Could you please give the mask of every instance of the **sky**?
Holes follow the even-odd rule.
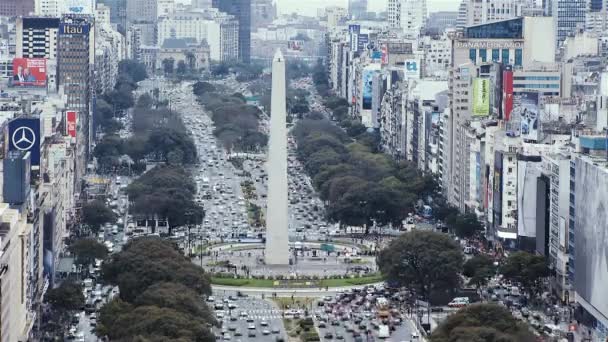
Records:
[[[316,15],[318,7],[335,5],[345,7],[347,7],[347,0],[276,0],[279,13],[291,13],[295,12],[306,15]],[[428,12],[443,11],[456,11],[460,2],[459,0],[427,0],[427,4]],[[386,10],[386,4],[387,0],[368,0],[369,10],[378,12]]]

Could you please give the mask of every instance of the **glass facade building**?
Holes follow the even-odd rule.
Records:
[[[244,63],[250,63],[251,47],[251,0],[212,0],[212,6],[219,9],[221,11],[231,15],[235,16],[239,24],[238,34],[239,34],[238,44],[239,56],[239,60]]]
[[[587,0],[553,0],[552,2],[553,8],[552,13],[556,21],[556,34],[558,43],[562,43],[569,34],[572,33],[578,28],[584,28],[586,18],[587,6]]]
[[[517,18],[486,24],[482,24],[465,28],[465,38],[482,39],[523,39],[523,18]]]

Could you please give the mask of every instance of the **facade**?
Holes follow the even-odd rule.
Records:
[[[251,26],[253,31],[261,27],[265,27],[271,24],[277,15],[277,10],[272,0],[252,0],[251,5]]]
[[[427,15],[427,11],[426,0],[389,0],[387,9],[389,25],[392,28],[400,28],[407,36],[418,37],[424,30],[426,25]]]
[[[76,175],[77,179],[83,176],[85,171],[89,153],[89,149],[93,139],[91,125],[90,106],[92,99],[93,86],[92,82],[94,61],[94,29],[93,22],[90,17],[66,16],[61,19],[59,31],[58,54],[57,62],[59,79],[58,83],[67,98],[66,108],[78,112],[79,127],[77,133],[78,146],[76,165]]]
[[[35,9],[34,0],[4,0],[0,2],[0,16],[6,16],[10,17],[15,16],[25,16],[33,14]]]
[[[171,58],[175,61],[175,65],[183,61],[187,67],[192,70],[200,70],[202,69],[209,70],[210,54],[209,46],[204,42],[201,44],[188,44],[184,39],[168,39],[164,41],[163,46],[159,49],[157,57],[159,64],[156,68],[162,68],[162,60]]]
[[[466,26],[470,26],[511,19],[521,15],[521,8],[525,5],[526,1],[524,0],[466,0],[467,8],[466,12],[467,16]]]
[[[364,17],[367,12],[368,8],[368,0],[349,0],[348,3],[348,13],[350,18],[353,19],[359,19]]]
[[[125,34],[127,27],[127,0],[97,0],[98,4],[101,3],[106,5],[110,10],[110,22],[115,25],[118,31]]]
[[[128,27],[137,27],[140,31],[141,43],[148,46],[157,44],[157,38],[156,25],[158,14],[157,0],[128,0],[126,3],[126,20]]]
[[[325,13],[327,17],[327,25],[328,29],[336,28],[340,23],[348,17],[348,12],[346,8],[333,6],[326,8],[326,9]]]
[[[568,35],[575,33],[577,29],[581,29],[585,27],[587,8],[587,2],[584,0],[551,0],[552,8],[552,12],[555,18],[554,25],[554,30],[559,46],[565,40]]]
[[[16,18],[16,57],[31,58],[36,58],[57,59],[57,47],[59,23],[59,18],[31,17]]]
[[[238,22],[238,42],[239,60],[244,63],[249,63],[251,55],[251,0],[212,0],[212,6],[219,9],[221,11],[234,16]]]
[[[32,227],[26,220],[25,213],[17,209],[11,209],[7,203],[0,203],[0,246],[3,252],[0,258],[0,320],[0,341],[5,342],[19,341],[23,342],[27,341],[32,317],[28,311],[28,305],[26,296],[29,276],[28,263],[29,239]]]
[[[443,34],[448,29],[453,29],[457,27],[458,12],[444,11],[436,12],[429,13],[427,21],[425,27],[425,35],[434,36],[439,36]]]
[[[95,79],[95,90],[97,94],[102,94],[112,90],[115,86],[118,74],[118,63],[126,57],[124,36],[112,28],[109,23],[96,22],[95,55]]]

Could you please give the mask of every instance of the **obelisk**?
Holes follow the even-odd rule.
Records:
[[[267,197],[265,262],[269,265],[289,265],[288,226],[288,203],[287,162],[286,91],[285,61],[281,51],[277,50],[272,63],[272,79],[270,125],[270,133],[267,163],[268,181],[268,193]]]

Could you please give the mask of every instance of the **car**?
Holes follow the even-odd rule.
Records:
[[[263,327],[265,327],[269,325],[269,324],[268,322],[263,320],[263,321],[260,322],[260,325]]]
[[[256,333],[255,330],[250,330],[248,333],[248,337],[256,337]]]
[[[234,333],[234,336],[242,336],[242,332],[240,330],[236,330]]]
[[[272,333],[275,334],[279,334],[280,332],[280,328],[278,327],[273,327],[271,330]]]
[[[231,340],[231,335],[228,333],[224,333],[223,335],[223,339],[226,340]]]
[[[338,340],[344,340],[344,336],[342,334],[338,333],[336,333],[335,338]]]
[[[249,324],[248,327],[249,330],[255,330],[256,328],[257,327],[253,324]]]
[[[321,322],[318,323],[318,327],[321,328],[326,328],[326,323],[321,321]]]
[[[270,335],[271,333],[268,329],[264,329],[262,332],[263,335]]]
[[[229,331],[236,331],[237,327],[233,325],[230,325],[228,328]]]

